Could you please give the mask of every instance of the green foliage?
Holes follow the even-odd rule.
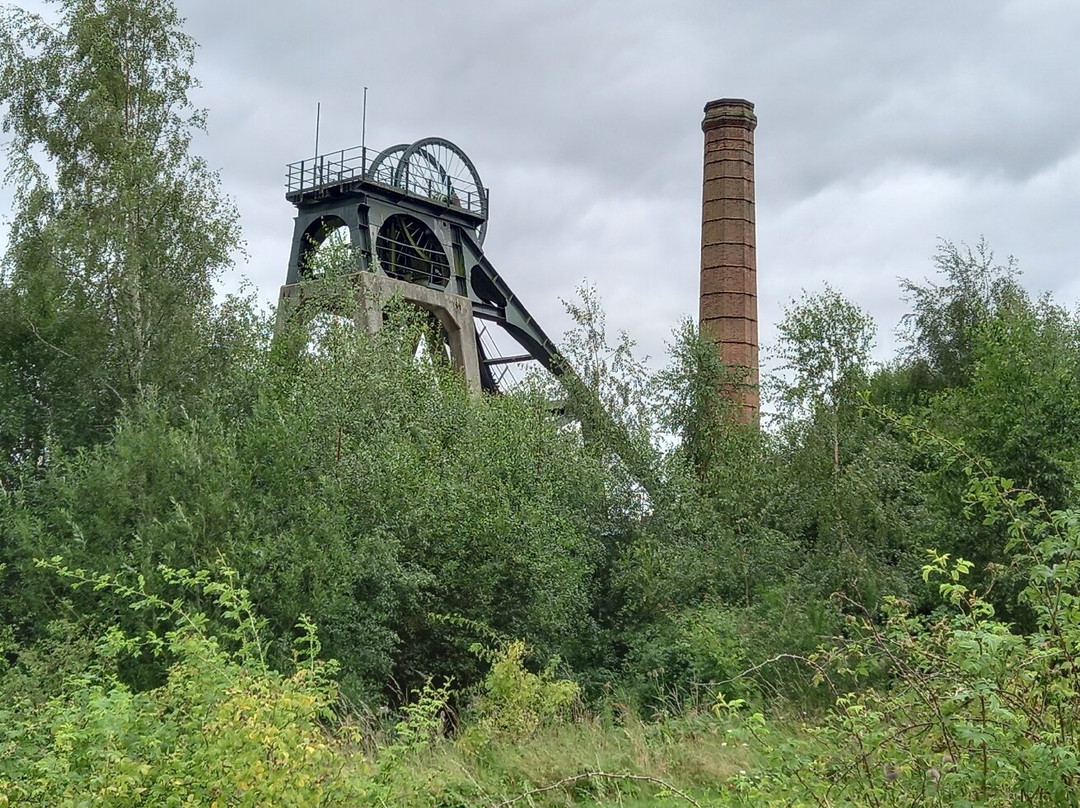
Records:
[[[460,614],[575,661],[595,654],[591,577],[598,562],[606,496],[603,471],[539,403],[519,398],[475,398],[449,369],[413,361],[413,346],[425,323],[401,312],[373,338],[342,325],[331,325],[319,350],[290,359],[274,354],[264,357],[257,372],[238,371],[251,385],[239,418],[210,398],[202,411],[176,416],[168,402],[147,396],[119,421],[111,443],[55,460],[47,472],[0,501],[0,521],[9,539],[0,551],[14,585],[0,602],[25,622],[22,638],[32,640],[63,606],[30,560],[65,553],[78,565],[133,570],[156,582],[158,565],[204,568],[223,553],[236,564],[271,624],[273,661],[289,658],[288,636],[302,613],[318,621],[327,650],[344,665],[343,684],[353,698],[378,700],[393,675],[403,689],[419,686],[427,675],[457,675],[467,687],[482,675],[466,641],[433,622],[429,614]],[[75,611],[121,621],[134,632],[142,620],[105,593],[82,593],[73,596]],[[132,682],[152,682],[160,673],[151,667]]]
[[[395,758],[405,753],[423,751],[444,735],[448,706],[452,693],[450,680],[441,687],[435,687],[429,679],[420,690],[414,690],[412,694],[413,698],[401,707],[402,717],[395,725],[392,744],[380,750],[380,761],[385,765],[390,758]]]
[[[677,455],[684,455],[701,478],[707,478],[716,462],[730,459],[731,446],[725,445],[733,434],[741,429],[741,410],[732,394],[745,382],[745,370],[726,366],[715,343],[700,333],[693,322],[687,318],[674,332],[674,339],[669,347],[671,362],[668,368],[660,372],[655,383],[659,391],[660,405],[660,426],[679,439]],[[746,435],[751,435],[753,430],[743,430]]]
[[[503,735],[478,740],[468,723],[457,737],[443,738],[396,761],[383,789],[373,794],[389,804],[409,806],[484,806],[519,804],[566,806],[626,805],[631,806],[686,805],[684,794],[704,805],[713,805],[725,791],[728,778],[750,767],[755,751],[734,740],[726,721],[718,721],[712,713],[675,718],[662,724],[642,721],[619,704],[609,704],[606,716],[576,715],[573,721],[550,722],[529,736]]]
[[[661,716],[712,703],[720,695],[734,698],[751,696],[756,693],[754,680],[743,675],[753,666],[748,625],[750,615],[746,610],[703,604],[658,621],[635,636],[629,653],[627,688],[644,713]]]
[[[486,649],[478,645],[473,646],[474,652],[491,664],[490,669],[483,679],[478,696],[470,708],[477,722],[470,728],[471,740],[501,738],[521,739],[532,735],[542,728],[568,717],[570,709],[578,700],[581,690],[574,681],[554,677],[561,661],[556,656],[537,674],[525,668],[526,644],[518,639],[507,643],[497,650]]]
[[[966,385],[975,364],[972,348],[976,333],[982,324],[998,313],[1026,299],[1015,278],[1019,274],[1015,259],[1010,257],[1004,265],[996,263],[991,249],[985,240],[980,240],[974,249],[942,240],[934,257],[934,264],[939,274],[944,276],[942,284],[926,280],[922,285],[907,279],[900,283],[913,310],[903,318],[907,340],[906,360],[913,366],[926,369],[909,380],[923,389],[935,390]]]
[[[15,238],[12,250],[24,250],[26,270],[19,282],[10,284],[0,277],[0,462],[0,481],[9,488],[17,483],[19,473],[8,466],[13,463],[24,473],[48,461],[60,447],[72,447],[106,439],[111,419],[121,402],[102,377],[107,373],[108,334],[102,325],[90,294],[47,266],[33,266],[47,255],[39,246]]]
[[[785,535],[776,530],[767,515],[775,506],[777,476],[773,440],[754,424],[743,424],[738,392],[747,382],[745,370],[725,365],[714,342],[702,335],[688,319],[675,330],[669,349],[670,363],[652,381],[658,427],[662,430],[657,440],[672,441],[659,468],[664,484],[651,491],[649,517],[636,525],[634,538],[617,562],[613,585],[622,595],[622,617],[634,626],[625,640],[630,647],[640,646],[651,632],[667,632],[671,620],[685,608],[690,613],[714,603],[737,603],[749,607],[759,594],[785,577],[792,546]],[[640,669],[633,676],[640,680]]]
[[[100,628],[88,620],[53,620],[33,645],[21,645],[13,626],[9,625],[0,633],[1,654],[0,671],[0,703],[15,705],[34,705],[44,703],[61,691],[68,682],[83,676],[95,657],[96,632]]]
[[[839,696],[835,710],[818,726],[805,728],[806,738],[774,742],[761,732],[761,721],[748,727],[772,751],[773,766],[742,783],[744,798],[752,805],[764,800],[810,805],[1076,805],[1080,757],[1078,669],[1074,660],[1080,620],[1080,516],[1071,511],[1049,511],[1037,497],[998,477],[972,474],[965,497],[987,521],[1002,521],[1008,530],[1014,563],[1026,571],[1029,580],[1020,597],[1036,613],[1035,629],[1023,636],[999,620],[985,595],[966,585],[972,562],[935,552],[923,569],[923,578],[940,580],[939,593],[946,606],[934,616],[914,615],[902,600],[886,599],[882,621],[868,613],[851,623],[850,641],[815,660],[826,682],[833,672],[863,677],[874,671],[887,672],[890,684]]]
[[[583,284],[576,289],[577,300],[562,300],[573,325],[564,335],[562,350],[570,365],[607,412],[637,441],[648,443],[654,432],[653,414],[649,405],[648,375],[643,360],[634,355],[635,343],[626,332],[620,332],[613,341],[608,337],[605,313],[596,289]]]
[[[857,407],[859,394],[866,386],[871,349],[875,335],[873,321],[865,313],[827,285],[821,293],[803,298],[786,309],[782,321],[777,327],[780,335],[776,352],[782,374],[774,379],[778,400],[785,412],[806,416],[821,410],[827,411],[835,423],[844,413]]]
[[[310,257],[329,314],[283,313],[276,338],[249,296],[214,302],[214,282],[237,246],[235,210],[217,194],[217,179],[189,148],[205,117],[189,105],[193,46],[169,0],[60,0],[57,27],[14,7],[0,11],[0,84],[16,202],[0,290],[0,802],[32,804],[469,804],[544,798],[620,799],[642,783],[664,783],[651,752],[681,719],[712,722],[686,735],[703,742],[750,704],[826,710],[822,720],[780,740],[760,718],[744,728],[773,756],[772,765],[710,792],[708,797],[813,804],[1076,804],[1080,517],[1076,516],[1080,410],[1080,332],[1076,317],[1045,299],[1033,303],[983,242],[973,250],[943,242],[935,259],[942,280],[903,284],[911,304],[905,352],[886,368],[871,367],[872,321],[832,288],[792,303],[778,327],[777,416],[765,431],[741,424],[730,394],[747,382],[688,321],[676,333],[668,369],[650,375],[626,334],[610,341],[596,292],[578,290],[561,389],[571,425],[553,416],[551,385],[526,385],[500,398],[473,395],[443,359],[441,336],[426,316],[396,304],[376,335],[354,328],[356,250],[332,238]],[[448,753],[459,770],[580,729],[566,720],[581,698],[617,694],[663,721],[652,728],[620,718],[640,774],[576,768],[464,778],[441,771],[445,787],[413,772]],[[380,737],[334,715],[338,690],[367,706],[398,698],[401,718]],[[461,694],[474,694],[458,742],[450,706]],[[476,654],[476,628],[487,638],[522,638]],[[342,664],[338,684],[317,657],[323,647]],[[918,547],[937,546],[920,584]],[[526,648],[551,664],[530,669]]]
[[[63,0],[57,27],[12,5],[0,11],[0,100],[5,104],[4,131],[9,133],[7,178],[14,188],[16,205],[0,291],[0,403],[3,460],[44,464],[58,446],[83,446],[104,439],[118,410],[149,386],[185,402],[208,384],[219,368],[222,330],[228,330],[229,310],[215,305],[213,283],[239,244],[235,209],[218,194],[216,176],[189,151],[192,133],[202,128],[204,113],[191,107],[187,97],[195,82],[190,72],[195,45],[184,32],[174,5],[166,0]]]
[[[622,510],[631,515],[640,504],[643,490],[654,495],[658,491],[655,410],[650,376],[643,360],[634,355],[634,341],[624,331],[613,341],[607,333],[606,317],[595,289],[584,285],[577,288],[578,301],[562,301],[574,325],[563,336],[559,360],[562,366],[558,379],[546,374],[529,378],[522,388],[564,404],[566,413],[575,420],[586,452],[603,463],[608,475],[608,488]]]
[[[823,601],[838,590],[863,603],[871,604],[884,593],[900,591],[905,573],[911,573],[912,536],[924,529],[926,518],[916,469],[911,466],[911,447],[863,408],[870,381],[870,349],[874,336],[872,320],[835,291],[827,288],[824,292],[804,299],[786,311],[776,355],[783,363],[780,374],[770,382],[779,394],[777,479],[774,529],[796,542],[805,554],[798,578],[812,586]]]
[[[935,404],[933,418],[936,426],[964,439],[969,450],[988,459],[1004,475],[1017,480],[1046,498],[1055,508],[1075,501],[1080,435],[1073,428],[1080,416],[1080,324],[1074,316],[1047,300],[1034,304],[1018,304],[987,319],[972,336],[972,366],[969,385],[946,392]]]
[[[1029,488],[1046,500],[1050,509],[1076,506],[1077,478],[1077,391],[1080,356],[1080,330],[1075,317],[1046,299],[1032,304],[1020,298],[988,315],[969,335],[970,366],[966,385],[945,390],[928,399],[925,407],[915,413],[913,422],[944,437],[967,457],[964,462],[955,461],[952,447],[943,454],[933,443],[920,447],[910,462],[915,468],[926,465],[922,494],[928,519],[923,541],[974,561],[973,576],[981,588],[995,580],[994,590],[987,595],[1003,617],[1027,627],[1032,616],[1016,601],[1025,579],[1008,565],[1007,533],[1001,524],[971,524],[967,519],[966,476],[975,464],[985,471],[1015,480],[1020,487]]]
[[[52,563],[48,565],[78,585],[113,590],[134,610],[162,612],[175,620],[167,631],[131,636],[113,626],[99,639],[95,662],[46,702],[20,710],[0,710],[5,741],[0,759],[0,792],[8,804],[123,806],[138,805],[262,805],[313,806],[365,800],[369,783],[360,775],[339,775],[342,747],[321,727],[337,697],[326,667],[315,658],[319,644],[310,623],[302,625],[302,651],[290,676],[268,669],[261,651],[265,637],[247,592],[237,585],[237,573],[223,566],[217,573],[161,570],[186,596],[167,601],[146,590],[141,580],[132,584],[110,575],[91,575]],[[169,659],[168,676],[159,687],[136,693],[115,678],[110,662],[118,657],[145,652]],[[222,620],[191,608],[187,598],[207,599]]]

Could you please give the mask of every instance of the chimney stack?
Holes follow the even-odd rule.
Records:
[[[757,122],[751,102],[740,99],[720,99],[707,103],[702,128],[705,134],[699,325],[702,333],[717,343],[723,361],[734,368],[746,368],[746,384],[733,392],[742,409],[743,422],[750,423],[756,419],[760,404],[758,369],[758,345],[753,133]]]

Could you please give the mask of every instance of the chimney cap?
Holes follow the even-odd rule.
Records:
[[[748,100],[736,98],[721,98],[707,103],[704,108],[705,116],[702,125],[703,130],[707,130],[724,125],[740,124],[752,130],[756,127],[757,120],[754,111],[754,104]]]

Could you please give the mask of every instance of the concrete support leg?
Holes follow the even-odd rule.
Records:
[[[333,290],[321,289],[318,282],[285,285],[280,290],[276,329],[279,334],[293,318],[305,318],[309,309],[340,311],[342,297],[340,283],[352,291],[345,293],[352,298],[354,323],[369,333],[375,333],[382,327],[384,307],[392,300],[397,298],[430,312],[437,318],[447,335],[452,364],[462,373],[470,389],[479,392],[481,388],[479,357],[476,344],[476,330],[470,301],[465,297],[368,272],[362,272],[335,281]]]

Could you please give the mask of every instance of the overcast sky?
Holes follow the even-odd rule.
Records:
[[[903,306],[896,278],[929,276],[938,237],[974,243],[984,235],[1000,258],[1015,255],[1031,291],[1049,291],[1071,308],[1080,296],[1075,268],[1080,246],[1076,217],[1080,204],[1080,3],[1075,0],[665,0],[520,0],[332,2],[313,0],[178,0],[189,31],[200,44],[195,71],[203,85],[195,100],[210,110],[208,135],[197,144],[239,206],[251,260],[239,268],[270,302],[285,278],[294,209],[284,198],[284,165],[312,155],[317,102],[322,104],[322,152],[360,144],[363,86],[368,86],[367,145],[381,147],[434,135],[452,140],[471,157],[492,197],[485,253],[548,333],[557,339],[566,325],[561,304],[585,278],[600,290],[611,327],[627,330],[646,353],[660,358],[674,325],[697,310],[704,103],[718,97],[744,97],[756,105],[757,226],[761,337],[769,344],[783,307],[791,298],[829,283],[872,314],[879,327],[879,357],[889,355]]]

